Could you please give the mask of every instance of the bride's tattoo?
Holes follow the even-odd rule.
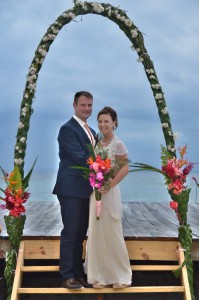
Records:
[[[119,172],[119,168],[120,170],[121,168],[129,163],[129,160],[128,159],[123,157],[120,157],[116,159],[116,164]]]

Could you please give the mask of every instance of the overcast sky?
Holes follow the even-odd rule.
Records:
[[[86,15],[78,18],[64,26],[51,46],[37,80],[36,98],[33,106],[34,112],[31,118],[25,161],[25,168],[29,168],[38,155],[36,170],[57,170],[58,164],[58,153],[57,138],[59,127],[73,115],[72,103],[75,92],[81,90],[88,90],[94,95],[94,107],[90,125],[97,131],[96,113],[107,104],[117,110],[119,118],[119,127],[116,133],[125,143],[129,151],[129,158],[134,162],[145,162],[160,168],[160,145],[165,143],[155,101],[141,63],[137,62],[137,53],[131,49],[131,43],[115,23],[101,16],[91,15]],[[199,27],[199,0],[169,0],[165,1],[153,0],[109,0],[110,5],[121,7],[143,34],[146,48],[152,60],[161,85],[164,91],[173,131],[178,133],[179,137],[175,146],[188,145],[188,157],[190,161],[199,162],[198,150],[199,146],[199,122],[198,118],[199,110]],[[1,62],[0,73],[0,165],[9,172],[13,166],[15,138],[19,120],[19,111],[26,80],[26,76],[37,46],[50,25],[66,10],[73,7],[73,1],[65,0],[0,0],[0,30],[1,35],[0,58]]]

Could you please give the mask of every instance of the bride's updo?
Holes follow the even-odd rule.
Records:
[[[99,117],[99,116],[105,114],[109,114],[111,117],[113,122],[114,120],[115,124],[115,130],[118,126],[118,120],[116,111],[110,107],[106,106],[100,111],[99,112],[97,116],[97,121]]]

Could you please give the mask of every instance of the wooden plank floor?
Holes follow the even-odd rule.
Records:
[[[178,231],[178,221],[174,211],[170,208],[168,203],[127,202],[122,204],[124,208],[122,221],[125,239],[162,240],[168,240],[177,239]],[[46,239],[59,237],[62,226],[59,203],[56,201],[52,202],[40,201],[37,202],[29,201],[26,206],[27,210],[26,214],[27,218],[23,234],[23,239]],[[196,251],[194,265],[194,287],[196,298],[199,300],[199,258],[198,254],[199,250],[199,205],[195,204],[189,204],[188,219],[193,231],[193,240],[196,244],[195,251]],[[159,272],[134,272],[133,281],[134,286],[151,285],[164,285],[165,281],[169,285],[178,285],[177,279],[171,273],[167,272],[163,274]],[[26,274],[23,279],[23,287],[35,286],[56,287],[61,285],[61,279],[58,271],[56,274],[52,273],[48,274],[41,273],[41,275],[35,273]],[[130,294],[104,295],[104,300],[138,300],[150,300],[154,299],[161,300],[182,300],[183,296],[178,293],[173,293],[162,294],[158,293],[156,294]],[[83,299],[82,295],[77,295],[21,295],[19,300],[56,300],[69,299],[78,300]],[[3,217],[5,212],[0,209],[0,225],[4,228],[0,235],[0,245],[7,244],[7,234]],[[4,281],[0,279],[0,300],[6,300],[6,286]],[[0,259],[0,278],[3,274],[3,265],[5,261]],[[95,295],[86,295],[86,300],[97,300]]]
[[[123,202],[123,217],[122,219],[124,235],[126,239],[140,239],[138,238],[146,239],[161,239],[165,240],[170,239],[176,239],[178,234],[178,221],[175,212],[170,208],[168,203],[157,203],[135,202]],[[27,218],[23,234],[24,237],[55,237],[60,236],[60,232],[62,228],[60,209],[58,201],[53,201],[49,202],[43,201],[29,201],[26,205],[26,212]],[[199,204],[189,204],[188,215],[188,222],[191,226],[193,234],[193,241],[199,241]],[[4,211],[0,209],[0,224],[3,229],[0,235],[0,239],[7,237],[7,234],[3,217]]]

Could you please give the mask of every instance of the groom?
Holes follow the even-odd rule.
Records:
[[[89,206],[89,199],[92,192],[92,189],[88,181],[82,178],[82,170],[70,168],[73,166],[80,166],[87,167],[86,163],[90,153],[88,152],[87,144],[94,143],[95,130],[87,127],[87,120],[90,116],[92,112],[93,100],[93,95],[85,91],[80,91],[75,94],[73,106],[74,108],[74,116],[67,122],[61,126],[58,137],[59,149],[59,156],[60,160],[56,183],[53,192],[57,197],[60,203],[63,228],[61,232],[60,253],[60,273],[62,277],[62,286],[69,289],[77,290],[88,286],[84,272],[82,260],[83,242],[86,236],[88,226]]]

